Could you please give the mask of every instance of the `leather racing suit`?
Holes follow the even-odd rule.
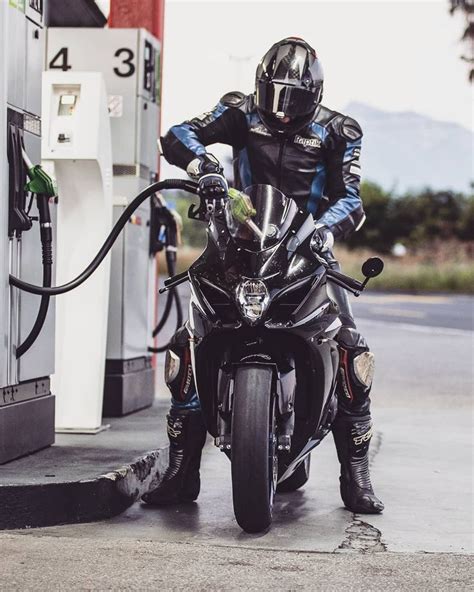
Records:
[[[264,125],[255,107],[253,95],[232,92],[225,95],[213,110],[179,125],[173,126],[161,140],[162,152],[168,162],[186,170],[194,160],[207,154],[207,146],[218,142],[233,147],[234,186],[240,190],[252,184],[269,184],[279,189],[309,211],[318,223],[327,227],[337,240],[345,238],[364,223],[365,217],[359,193],[360,177],[360,157],[362,130],[354,119],[319,105],[310,124],[291,137],[274,136]],[[341,361],[337,388],[338,412],[332,428],[341,465],[341,493],[346,506],[355,511],[381,511],[383,504],[378,500],[362,495],[354,501],[344,489],[344,483],[352,482],[360,493],[372,492],[368,472],[368,445],[372,433],[369,396],[373,373],[373,356],[365,340],[357,330],[346,291],[341,288],[331,286],[333,298],[340,308],[342,325],[338,337]],[[167,382],[172,394],[172,410],[177,412],[177,425],[169,416],[168,433],[175,433],[182,429],[182,419],[178,412],[197,411],[200,407],[194,384],[187,331],[183,326],[173,337],[168,355],[180,359],[179,373]],[[339,269],[337,262],[330,252],[326,256],[332,268]]]

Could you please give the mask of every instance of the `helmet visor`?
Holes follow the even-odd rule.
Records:
[[[320,90],[313,91],[285,84],[275,82],[257,81],[256,90],[256,102],[258,107],[266,112],[273,113],[281,112],[290,117],[297,117],[312,112],[317,104]]]

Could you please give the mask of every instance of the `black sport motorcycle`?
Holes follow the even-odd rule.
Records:
[[[234,511],[238,524],[247,532],[260,532],[271,526],[274,492],[297,490],[309,479],[310,454],[329,431],[337,410],[335,390],[339,364],[338,346],[335,339],[341,326],[338,307],[328,293],[328,281],[359,295],[369,280],[383,270],[383,261],[374,257],[364,263],[362,271],[366,278],[362,283],[330,268],[325,259],[310,247],[315,225],[312,216],[298,207],[295,201],[269,185],[255,185],[246,189],[238,200],[229,199],[217,207],[203,201],[198,208],[191,206],[189,216],[195,219],[208,221],[208,241],[206,249],[187,271],[165,281],[165,291],[189,279],[191,292],[188,327],[195,381],[208,431],[215,439],[215,443],[231,460]]]

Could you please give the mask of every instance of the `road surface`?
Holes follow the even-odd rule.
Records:
[[[123,589],[256,590],[470,590],[472,582],[472,359],[473,347],[472,318],[472,297],[420,297],[367,294],[353,304],[360,328],[376,355],[377,372],[373,390],[374,437],[372,445],[372,475],[376,491],[387,507],[382,516],[357,516],[342,508],[338,491],[338,464],[332,439],[328,437],[312,455],[311,479],[303,490],[277,497],[274,526],[264,535],[243,534],[233,518],[229,462],[210,442],[203,457],[201,496],[196,504],[159,510],[136,504],[122,515],[106,522],[0,534],[0,589],[54,589],[72,587],[92,589]]]

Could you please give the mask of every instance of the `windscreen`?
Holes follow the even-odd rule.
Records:
[[[259,251],[267,249],[278,243],[285,235],[289,229],[298,210],[296,203],[291,199],[287,198],[281,191],[269,185],[253,185],[246,188],[243,192],[250,198],[255,214],[250,216],[243,222],[238,220],[233,214],[230,200],[226,205],[226,220],[230,234],[241,247],[253,251]]]

